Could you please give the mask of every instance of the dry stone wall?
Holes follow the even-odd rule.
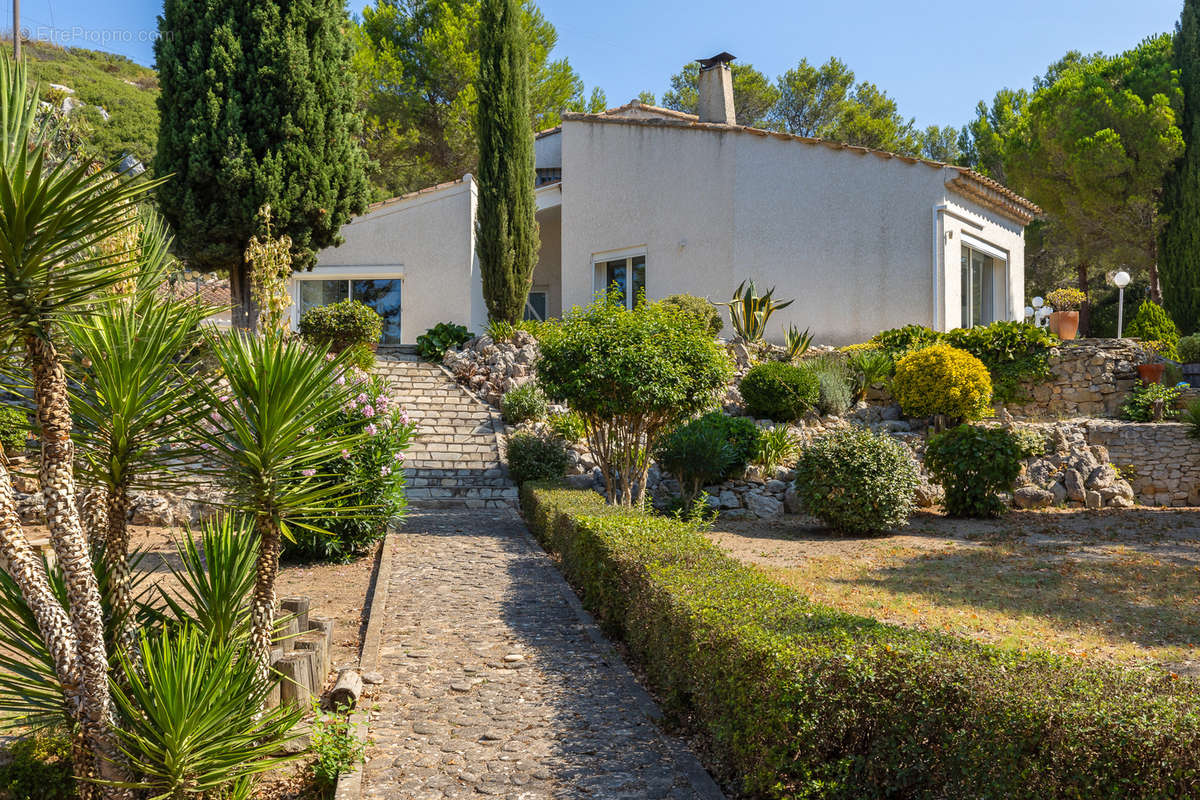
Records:
[[[1137,423],[1092,419],[1081,422],[1089,442],[1106,448],[1111,462],[1129,477],[1138,502],[1144,505],[1171,506],[1200,506],[1200,440],[1189,437],[1188,426],[1178,423]]]
[[[1053,377],[1047,382],[1024,384],[1032,400],[1028,403],[1009,405],[1006,409],[1017,419],[1049,419],[1073,417],[1115,417],[1139,379],[1135,367],[1146,360],[1148,354],[1136,341],[1125,339],[1086,339],[1064,344],[1051,350],[1048,364]]]

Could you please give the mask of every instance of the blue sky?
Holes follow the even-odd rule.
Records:
[[[804,58],[819,63],[834,55],[846,61],[860,79],[873,81],[899,101],[900,111],[920,124],[961,125],[972,116],[975,103],[1005,86],[1025,86],[1051,62],[1069,50],[1116,52],[1131,47],[1146,35],[1171,30],[1183,0],[1013,0],[1001,3],[898,2],[894,0],[843,0],[839,2],[800,0],[602,0],[541,0],[540,7],[560,33],[559,54],[568,57],[589,87],[602,86],[612,106],[627,101],[645,88],[661,97],[670,75],[686,62],[727,50],[773,77]],[[54,37],[59,43],[120,52],[146,65],[152,62],[152,38],[161,4],[152,0],[22,0],[23,26],[38,38]],[[350,12],[358,12],[367,0],[350,0]]]

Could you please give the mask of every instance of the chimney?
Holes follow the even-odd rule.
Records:
[[[729,64],[735,57],[727,52],[723,52],[715,56],[698,60],[700,67],[698,91],[698,114],[700,122],[736,125],[731,70]]]

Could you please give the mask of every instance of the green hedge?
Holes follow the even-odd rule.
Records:
[[[521,494],[525,517],[545,547],[559,555],[564,572],[608,631],[623,638],[651,681],[668,713],[689,718],[709,740],[717,769],[751,796],[786,798],[1174,798],[1200,796],[1200,684],[1159,672],[1088,665],[1063,657],[1007,651],[948,636],[889,625],[817,605],[725,555],[687,523],[606,507],[595,493],[527,484]]]

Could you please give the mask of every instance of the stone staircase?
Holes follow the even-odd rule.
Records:
[[[502,464],[498,436],[505,428],[497,415],[437,366],[421,360],[411,348],[395,348],[379,352],[376,370],[393,385],[410,417],[417,425],[416,436],[405,461],[409,506],[415,508],[497,508],[516,507],[517,491]]]

